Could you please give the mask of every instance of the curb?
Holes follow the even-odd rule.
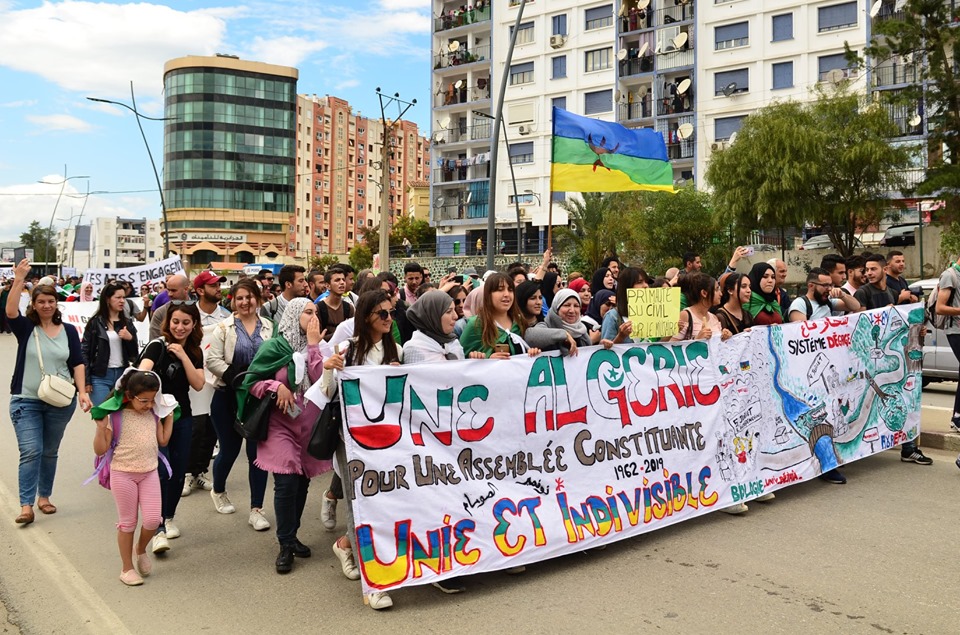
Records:
[[[956,433],[936,432],[921,432],[920,439],[920,443],[921,447],[926,448],[940,449],[960,454],[960,434]]]

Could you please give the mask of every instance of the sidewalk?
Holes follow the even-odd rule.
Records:
[[[960,434],[950,428],[950,412],[939,409],[935,409],[924,404],[921,413],[921,424],[920,447],[925,448],[931,448],[940,449],[960,454]]]

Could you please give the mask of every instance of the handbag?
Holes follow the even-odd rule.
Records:
[[[339,400],[333,400],[325,405],[313,427],[307,447],[308,454],[317,459],[324,460],[329,460],[334,456],[339,440],[339,435],[342,423],[341,405]]]
[[[253,441],[261,441],[266,439],[270,414],[276,403],[276,393],[267,392],[262,399],[258,400],[253,408],[246,408],[242,419],[236,415],[234,419],[234,427],[237,433],[245,439]],[[244,377],[249,371],[235,375],[232,388],[236,389],[238,380],[242,383]]]
[[[42,377],[37,393],[39,399],[52,406],[60,408],[70,405],[75,397],[77,390],[73,382],[64,379],[57,375],[51,375],[46,373],[44,368],[38,334],[35,329],[34,336],[39,364]]]

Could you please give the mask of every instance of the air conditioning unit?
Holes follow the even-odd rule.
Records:
[[[448,225],[443,225],[439,226],[440,233],[449,233],[452,231],[452,227]]]
[[[564,36],[560,35],[552,35],[550,38],[550,46],[555,49],[558,49],[564,46],[566,40],[565,40]]]
[[[711,151],[715,151],[727,149],[728,145],[728,141],[718,141],[711,144]]]
[[[530,124],[523,124],[518,127],[518,133],[521,135],[530,135],[533,131],[533,126]]]
[[[519,217],[521,220],[529,218],[529,212],[526,208],[521,208],[519,213]]]

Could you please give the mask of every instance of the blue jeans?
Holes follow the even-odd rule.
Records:
[[[168,474],[165,468],[161,464],[160,471],[161,503],[162,515],[161,528],[165,527],[164,520],[174,518],[181,495],[184,483],[187,463],[189,458],[192,434],[193,421],[192,417],[181,417],[173,426],[171,437],[168,445],[161,450],[170,463],[172,474]]]
[[[274,473],[274,508],[277,524],[277,535],[278,543],[282,546],[295,544],[297,538],[297,533],[300,527],[302,515],[304,510],[310,481],[307,477],[297,474],[280,474]]]
[[[21,505],[33,505],[37,497],[46,498],[51,497],[58,459],[58,450],[67,425],[75,411],[77,402],[76,397],[69,406],[59,408],[49,405],[38,399],[12,397],[10,401],[10,417],[16,433],[20,455],[19,470],[19,496]]]
[[[107,368],[104,376],[91,376],[88,380],[92,387],[91,400],[94,406],[98,406],[108,398],[116,383],[123,373],[126,368],[120,367],[115,368]]]
[[[228,394],[225,389],[217,389],[212,400],[210,418],[220,444],[220,450],[213,463],[213,492],[222,493],[226,490],[226,481],[239,454],[244,440],[236,431],[233,424],[235,416],[232,394]],[[262,508],[269,474],[255,465],[257,454],[257,442],[246,441],[246,453],[248,461],[248,478],[251,500],[251,508]]]

